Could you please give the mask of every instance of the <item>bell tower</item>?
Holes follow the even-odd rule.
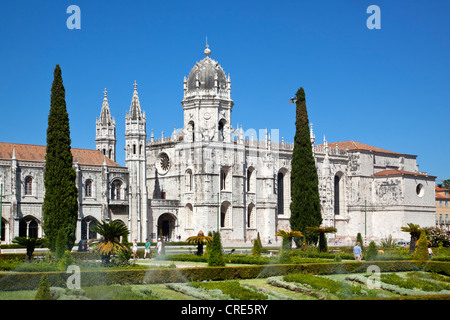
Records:
[[[217,61],[210,58],[211,51],[207,43],[204,53],[206,57],[202,60],[194,65],[188,77],[184,79],[184,96],[182,101],[182,105],[184,110],[184,126],[183,131],[187,142],[208,141],[219,141],[230,142],[232,130],[231,123],[231,111],[234,103],[231,97],[231,81]]]
[[[133,94],[129,112],[125,117],[125,164],[129,171],[129,184],[128,188],[129,210],[129,219],[130,241],[136,239],[139,241],[145,241],[148,232],[147,221],[147,204],[148,198],[146,184],[146,119],[145,112],[142,112],[139,99],[136,82],[135,81]]]

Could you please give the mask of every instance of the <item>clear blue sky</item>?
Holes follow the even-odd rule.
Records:
[[[72,147],[95,149],[95,121],[100,113],[104,88],[107,88],[110,107],[117,124],[118,152],[117,161],[124,166],[124,117],[130,106],[134,81],[137,81],[141,105],[147,116],[147,134],[153,129],[158,138],[163,130],[167,135],[183,125],[182,115],[183,77],[188,75],[195,62],[202,60],[206,34],[212,52],[211,57],[219,62],[226,72],[231,74],[233,101],[232,125],[242,124],[244,129],[278,129],[285,140],[293,142],[295,109],[288,101],[301,85],[305,89],[309,119],[313,123],[317,142],[321,142],[325,134],[329,142],[353,140],[397,152],[418,155],[419,169],[442,179],[450,178],[449,116],[450,98],[450,36],[450,1],[375,0],[331,1],[309,0],[285,1],[137,1],[34,0],[30,1],[0,1],[0,104],[2,112],[0,131],[0,141],[45,145],[51,86],[55,64],[61,64],[71,128]],[[381,8],[381,30],[370,30],[366,27],[367,7],[374,4]],[[81,8],[81,30],[68,30],[66,8],[73,3]]]

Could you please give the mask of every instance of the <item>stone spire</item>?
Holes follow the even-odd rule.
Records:
[[[102,106],[99,120],[102,125],[111,125],[115,124],[115,122],[114,118],[112,118],[110,110],[107,95],[107,91],[105,87],[104,93],[104,97]]]
[[[95,141],[97,150],[101,152],[106,156],[107,156],[114,161],[116,161],[116,132],[115,128],[116,126],[115,119],[111,115],[109,104],[107,96],[107,92],[106,87],[104,91],[104,96],[101,110],[100,115],[96,122],[96,136]]]
[[[142,113],[138,94],[136,80],[134,83],[134,90],[130,108],[129,117],[133,120],[138,120],[145,119],[145,112],[144,114]]]

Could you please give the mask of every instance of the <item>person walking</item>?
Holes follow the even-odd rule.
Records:
[[[354,257],[356,261],[361,261],[362,257],[362,250],[359,242],[357,242],[353,249]]]
[[[133,259],[136,260],[137,258],[137,250],[138,248],[137,239],[134,239],[134,242],[132,247]]]
[[[149,239],[146,239],[145,247],[144,260],[147,256],[148,253],[149,259],[151,259],[151,243]]]
[[[428,246],[428,251],[430,259],[431,259],[434,254],[430,246]]]
[[[157,252],[158,256],[159,255],[161,254],[162,246],[161,238],[158,238],[157,247],[156,246]]]

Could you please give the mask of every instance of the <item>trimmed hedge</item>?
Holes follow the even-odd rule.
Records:
[[[370,262],[316,263],[281,265],[261,265],[226,267],[212,267],[184,268],[180,269],[172,268],[137,269],[117,270],[94,270],[81,272],[81,286],[109,285],[114,284],[143,284],[166,283],[193,281],[263,278],[301,272],[317,274],[331,274],[364,273],[370,265],[377,265],[382,272],[392,272],[421,270],[443,274],[450,275],[450,264],[445,262],[429,262],[421,266],[417,263],[401,261],[376,261]],[[11,290],[37,290],[43,272],[21,272],[19,273],[0,273],[0,290],[4,291]],[[62,272],[46,272],[51,286],[65,287],[68,277],[73,274]]]

